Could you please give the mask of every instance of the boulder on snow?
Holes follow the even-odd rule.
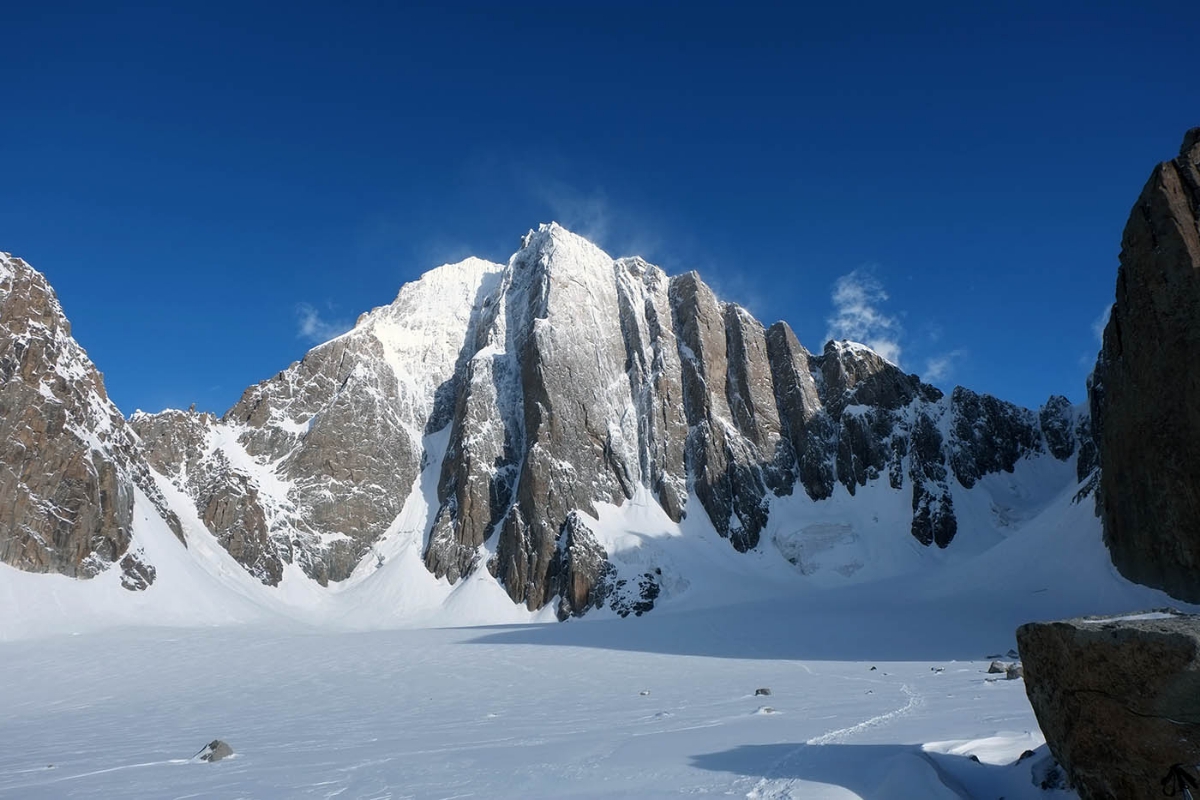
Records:
[[[1083,800],[1115,798],[1135,800],[1160,796],[1160,782],[1174,764],[1194,765],[1200,763],[1200,617],[1161,611],[1111,618],[1085,618],[1049,623],[1032,623],[1019,627],[1017,635],[1025,673],[1026,691],[1053,756]]]
[[[1005,676],[1007,680],[1014,680],[1024,677],[1023,665],[1019,663],[1015,663],[1007,666],[1005,670]]]
[[[998,660],[993,660],[989,666],[987,673],[990,674],[1000,674],[1005,673],[1007,669],[1007,665]]]
[[[218,739],[215,739],[208,744],[197,754],[196,758],[201,761],[208,762],[216,762],[233,755],[234,751],[228,743]]]
[[[772,694],[771,689],[766,687],[762,687],[755,690],[755,696],[769,696]]]

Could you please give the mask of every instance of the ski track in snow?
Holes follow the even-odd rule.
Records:
[[[912,689],[908,684],[902,684],[900,689],[908,698],[904,705],[896,709],[872,717],[850,726],[834,730],[808,740],[805,745],[821,745],[842,742],[868,729],[884,725],[898,717],[908,714],[924,703],[923,697]]]
[[[0,798],[393,798],[662,798],[690,794],[739,795],[760,798],[915,798],[923,795],[880,793],[877,782],[861,783],[876,762],[892,765],[879,780],[941,781],[944,759],[992,787],[994,780],[966,757],[976,751],[1004,764],[1039,742],[1021,681],[987,683],[982,661],[919,661],[780,658],[766,647],[743,648],[746,635],[759,644],[779,635],[788,619],[755,606],[733,613],[682,616],[531,627],[320,633],[258,629],[139,630],[0,644],[0,657],[8,668],[0,730]],[[214,765],[185,758],[214,737],[230,742],[236,755]],[[991,795],[1031,800],[1016,777]],[[936,742],[942,756],[921,753],[922,742]],[[759,685],[772,688],[769,698],[753,695]],[[872,626],[892,626],[886,615]],[[768,703],[777,713],[758,713]]]

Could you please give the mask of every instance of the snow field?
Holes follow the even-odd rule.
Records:
[[[1020,681],[986,681],[986,661],[852,661],[767,657],[804,651],[801,643],[741,653],[747,630],[764,638],[789,636],[780,621],[749,607],[708,620],[684,618],[677,634],[669,618],[511,628],[418,630],[303,635],[256,628],[203,630],[145,629],[4,644],[6,714],[0,717],[0,797],[45,798],[314,797],[396,798],[677,797],[681,794],[816,798],[972,796],[918,791],[945,781],[1005,788],[1007,798],[1036,797],[1000,767],[1041,742]],[[215,764],[188,761],[205,743],[218,736],[234,746],[235,758]],[[759,686],[771,687],[771,697],[754,697]],[[597,647],[582,643],[597,634]]]

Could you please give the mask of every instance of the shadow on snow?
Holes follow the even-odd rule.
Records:
[[[705,770],[760,778],[766,784],[760,794],[764,797],[775,796],[771,784],[781,790],[790,781],[801,781],[842,787],[860,796],[880,800],[907,800],[918,797],[934,800],[954,800],[975,798],[1068,797],[1066,793],[1042,790],[1033,784],[1032,767],[1048,753],[1044,745],[1032,757],[1009,765],[994,765],[978,762],[966,756],[926,752],[918,745],[785,744],[745,745],[724,751],[691,757],[692,766]]]

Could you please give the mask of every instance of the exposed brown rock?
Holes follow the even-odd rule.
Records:
[[[303,360],[275,378],[247,390],[222,421],[244,430],[239,440],[249,454],[267,462],[277,462],[276,474],[294,483],[288,500],[305,511],[294,521],[290,538],[299,540],[304,570],[321,582],[343,580],[397,514],[419,470],[422,457],[421,443],[396,419],[399,388],[377,339],[365,335],[341,337],[309,352]],[[261,537],[253,519],[241,526],[250,538],[238,535],[226,541],[242,543]],[[231,485],[217,492],[227,497],[219,503],[247,496],[245,491]],[[254,499],[238,499],[252,516]],[[295,420],[305,429],[278,423]],[[333,539],[322,545],[321,533]]]
[[[147,461],[193,499],[201,520],[223,547],[256,578],[268,585],[277,585],[282,578],[284,559],[280,552],[287,553],[287,538],[280,542],[273,540],[257,490],[248,476],[232,468],[223,450],[212,448],[209,441],[218,422],[212,414],[169,410],[156,414],[137,413],[129,422],[139,437]]]
[[[1027,691],[1040,727],[1056,760],[1063,766],[1082,800],[1137,800],[1162,797],[1160,781],[1173,764],[1195,765],[1200,762],[1200,617],[1174,616],[1162,619],[1075,620],[1024,625],[1016,631]]]
[[[671,280],[670,289],[674,323],[680,354],[684,408],[689,427],[685,448],[686,461],[694,490],[717,531],[741,552],[755,547],[767,519],[768,483],[790,486],[790,479],[776,475],[779,470],[787,472],[793,458],[790,447],[781,454],[777,453],[780,444],[778,411],[773,402],[774,390],[762,327],[740,309],[725,311],[709,287],[693,272]],[[746,363],[750,350],[762,361],[752,367]],[[730,358],[730,339],[734,343],[732,372]],[[733,396],[737,410],[736,416],[729,399]],[[732,316],[732,337],[729,321]]]
[[[1103,338],[1103,346],[1091,383],[1091,406],[1100,448],[1099,504],[1107,543],[1116,567],[1131,580],[1163,589],[1184,600],[1200,603],[1200,401],[1200,262],[1200,127],[1187,133],[1179,157],[1156,167],[1133,209],[1124,232],[1114,305]]]
[[[73,338],[63,310],[44,276],[19,259],[0,253],[0,561],[25,570],[90,578],[124,555],[131,541],[135,486],[141,486],[182,540],[179,524],[158,493],[119,412],[108,399],[101,376]]]
[[[784,322],[776,322],[767,332],[768,353],[781,423],[791,444],[800,481],[811,499],[824,500],[832,494],[836,479],[831,453],[835,451],[837,434],[835,426],[821,401],[814,375],[813,357],[799,342],[791,328]]]

